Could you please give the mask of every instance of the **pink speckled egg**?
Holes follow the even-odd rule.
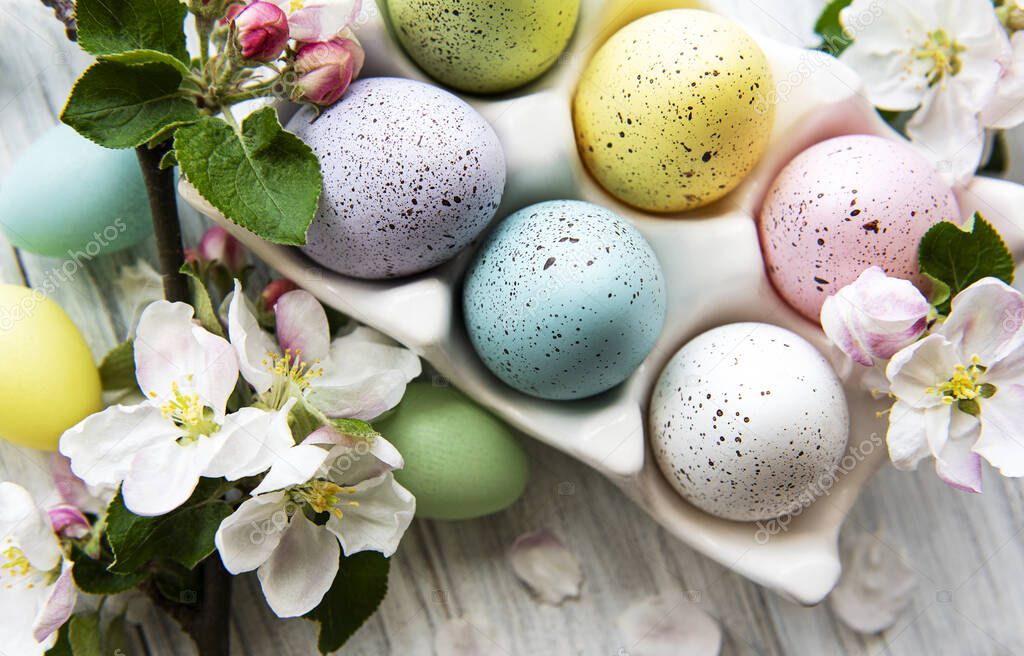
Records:
[[[876,264],[890,275],[924,285],[917,262],[918,241],[933,224],[945,220],[960,222],[960,212],[952,191],[935,172],[929,163],[906,143],[865,135],[853,135],[829,139],[802,152],[781,171],[767,194],[759,218],[760,240],[769,277],[782,298],[808,319],[818,322],[823,300],[854,280],[867,268]]]

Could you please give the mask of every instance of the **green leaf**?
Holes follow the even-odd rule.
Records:
[[[193,102],[177,93],[182,79],[181,73],[171,66],[160,63],[130,65],[109,61],[100,61],[89,67],[77,81],[61,115],[61,120],[86,137],[107,148],[131,148],[145,143],[174,124],[187,124],[200,119],[199,111]]]
[[[196,274],[190,265],[186,263],[180,268],[180,272],[188,277],[191,294],[192,305],[195,309],[195,315],[205,329],[219,336],[225,337],[224,331],[217,314],[208,291],[202,281]]]
[[[75,584],[81,590],[87,593],[104,595],[115,594],[134,588],[143,582],[147,576],[141,572],[125,574],[112,572],[107,569],[110,564],[108,560],[93,559],[75,545],[72,550],[72,556],[74,563],[72,573]]]
[[[176,604],[182,604],[195,606],[198,602],[198,597],[201,584],[201,569],[189,569],[179,564],[164,560],[157,563],[153,570],[151,579],[162,596]]]
[[[93,613],[74,615],[69,622],[69,642],[74,656],[103,656],[102,637],[99,621],[99,613]]]
[[[853,42],[845,33],[840,18],[840,12],[851,4],[853,0],[832,0],[827,6],[815,24],[815,33],[822,37],[823,43],[819,49],[837,57]]]
[[[76,0],[76,15],[78,42],[84,50],[99,57],[111,55],[123,55],[146,51],[154,51],[171,56],[182,64],[189,64],[183,23],[187,13],[187,7],[178,0]]]
[[[164,170],[173,167],[177,165],[177,161],[173,149],[166,151],[162,157],[159,163],[159,169]]]
[[[358,439],[372,439],[380,436],[380,433],[373,428],[372,425],[364,421],[356,419],[338,418],[330,418],[329,420],[332,426],[339,432],[346,436]]]
[[[153,50],[135,50],[129,52],[100,56],[99,59],[118,63],[130,66],[142,65],[152,63],[159,63],[168,65],[176,69],[182,74],[183,78],[191,73],[189,67],[177,58],[169,54]]]
[[[339,649],[376,610],[386,595],[389,561],[377,552],[360,552],[348,557],[341,556],[340,567],[331,587],[317,607],[305,616],[320,623],[318,646],[321,653],[327,653]]]
[[[133,514],[126,508],[120,490],[109,505],[107,517],[107,537],[116,558],[108,569],[112,572],[129,574],[135,572],[154,559],[165,558],[191,569],[214,551],[214,536],[222,520],[232,513],[231,507],[219,499],[224,491],[224,482],[219,479],[201,479],[195,491],[187,502],[168,514],[155,517],[143,517]]]
[[[231,220],[263,238],[280,244],[301,245],[315,213],[322,186],[319,164],[311,149],[296,136],[282,129],[274,109],[267,106],[253,113],[243,122],[240,135],[221,119],[208,117],[193,124],[179,128],[175,134],[174,147],[182,172],[199,193]]]
[[[59,629],[57,635],[57,639],[54,645],[44,653],[48,656],[73,656],[69,639],[69,623],[64,623]]]
[[[919,248],[919,263],[922,273],[945,284],[949,289],[950,299],[974,283],[986,277],[995,277],[1009,284],[1013,282],[1014,264],[1012,256],[999,234],[978,212],[962,229],[952,222],[941,222],[932,227],[922,238]],[[936,306],[939,314],[948,314],[950,303],[949,298]]]
[[[104,357],[99,367],[99,371],[103,389],[109,391],[128,389],[137,385],[135,374],[135,367],[133,345],[133,340],[127,340],[117,346],[109,352]]]

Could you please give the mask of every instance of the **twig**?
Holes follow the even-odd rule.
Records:
[[[189,302],[189,291],[187,279],[179,270],[184,261],[181,231],[177,210],[173,174],[171,169],[161,170],[159,164],[163,156],[171,147],[170,140],[151,149],[144,145],[137,147],[136,152],[143,175],[151,208],[159,261],[166,300],[173,301]]]

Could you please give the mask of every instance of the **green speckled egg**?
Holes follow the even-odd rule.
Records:
[[[408,387],[402,402],[393,413],[375,424],[375,428],[395,445],[405,460],[405,468],[395,472],[396,479],[417,497],[417,517],[450,520],[472,519],[493,513],[510,506],[525,489],[529,472],[528,460],[512,430],[484,409],[453,388],[414,383]]]
[[[57,125],[49,130],[20,156],[9,173],[0,182],[0,227],[9,241],[19,248],[36,254],[73,259],[87,258],[131,247],[149,235],[152,230],[151,213],[141,173],[133,150],[110,150],[92,143],[67,126]]]
[[[701,10],[679,9],[655,13],[633,22],[612,36],[591,59],[577,88],[573,111],[577,143],[588,170],[607,191],[630,205],[655,212],[677,212],[704,206],[726,195],[749,173],[766,149],[774,117],[773,82],[767,59],[757,43],[732,20]]]
[[[553,65],[566,46],[574,30],[579,10],[579,0],[386,0],[393,30],[412,59],[429,74],[446,85],[465,92],[486,94],[507,91],[531,82]]]

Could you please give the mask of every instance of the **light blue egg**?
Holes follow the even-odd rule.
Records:
[[[662,270],[652,249],[631,224],[607,209],[581,201],[548,201],[519,210],[503,221],[484,242],[469,270],[465,281],[463,303],[466,327],[474,347],[488,368],[507,384],[527,394],[548,399],[578,399],[598,394],[622,382],[636,369],[654,345],[665,318],[666,295]]]
[[[0,226],[9,241],[20,249],[41,255],[77,259],[117,251],[134,245],[152,233],[152,219],[144,184],[135,154],[132,150],[111,150],[98,146],[64,125],[58,125],[48,131],[22,154],[0,184]]]

